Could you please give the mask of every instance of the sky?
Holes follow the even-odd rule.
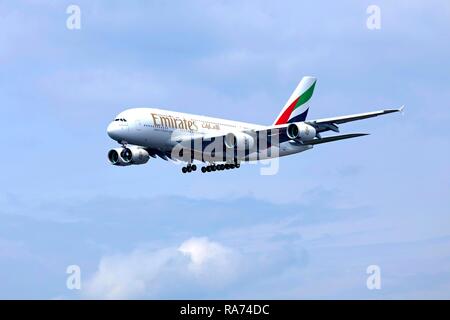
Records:
[[[2,182],[0,186],[0,298],[51,299],[450,299],[450,135],[447,129],[450,118],[450,5],[448,1],[273,1],[16,1],[0,1],[0,106],[3,119],[0,144],[9,156],[0,157]],[[273,122],[301,78],[307,74],[318,78],[308,117],[314,119],[405,106],[404,113],[342,125],[342,133],[369,132],[370,136],[316,146],[312,150],[281,159],[276,175],[261,175],[262,164],[245,164],[238,170],[209,174],[182,174],[180,165],[154,158],[143,166],[115,167],[107,163],[106,152],[117,145],[106,135],[106,127],[116,114],[129,107],[155,107],[268,125]],[[81,29],[67,29],[67,7],[73,3],[81,9]],[[376,5],[380,10],[380,29],[367,28],[368,5]],[[68,289],[68,266],[79,266],[81,289]],[[369,291],[367,267],[377,265],[382,287]]]

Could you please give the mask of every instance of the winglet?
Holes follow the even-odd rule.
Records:
[[[398,110],[403,116],[404,112],[405,111],[403,111],[405,107],[405,105],[402,105]]]

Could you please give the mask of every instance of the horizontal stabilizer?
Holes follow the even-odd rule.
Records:
[[[328,137],[301,142],[306,145],[313,145],[331,142],[340,140],[353,138],[363,136],[369,135],[365,133],[354,133],[352,134],[347,134],[335,136]]]

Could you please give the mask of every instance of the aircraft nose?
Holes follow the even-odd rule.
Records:
[[[113,139],[119,138],[118,137],[118,128],[116,123],[115,122],[111,122],[108,126],[107,129],[107,134]]]

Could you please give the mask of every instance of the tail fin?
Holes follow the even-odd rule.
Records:
[[[285,124],[285,123],[305,121],[309,108],[309,101],[313,93],[317,79],[314,77],[304,76],[294,91],[284,107],[281,112],[275,120],[274,125]]]

